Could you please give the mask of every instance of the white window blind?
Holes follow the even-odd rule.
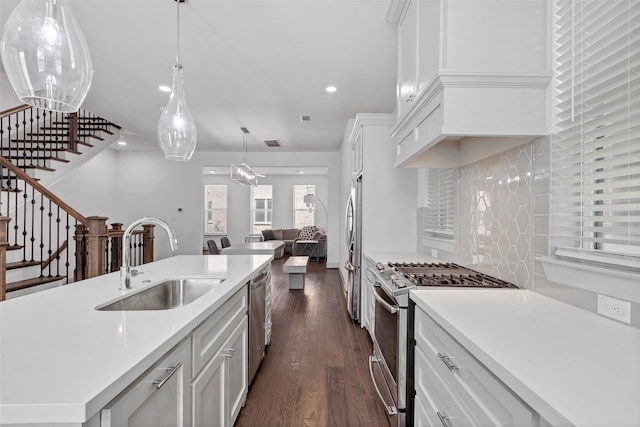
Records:
[[[457,195],[458,169],[443,169],[431,168],[426,170],[426,178],[425,207],[423,221],[423,225],[425,234],[442,238],[453,239],[453,235]]]
[[[593,259],[593,254],[602,253],[604,263],[618,255],[617,265],[640,266],[640,143],[640,0],[563,0],[555,2],[556,89],[555,94],[557,134],[552,137],[552,245],[558,249],[557,254]]]

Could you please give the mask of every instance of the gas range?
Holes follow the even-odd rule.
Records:
[[[376,264],[377,270],[373,272],[380,280],[380,284],[384,286],[387,293],[396,297],[406,294],[411,290],[421,287],[496,288],[518,288],[514,284],[459,265],[454,263],[438,262],[389,262],[385,264],[381,263]]]

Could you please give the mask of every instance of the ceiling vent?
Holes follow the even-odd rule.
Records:
[[[264,139],[263,141],[267,146],[272,148],[281,146],[280,141],[277,139]]]
[[[304,123],[307,122],[311,122],[312,119],[310,115],[300,115],[300,121]]]

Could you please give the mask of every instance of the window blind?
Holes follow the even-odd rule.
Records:
[[[560,253],[573,253],[580,258],[580,254],[606,253],[609,259],[613,253],[630,261],[632,266],[640,264],[640,171],[640,0],[560,0],[555,2],[556,91],[555,97],[557,133],[552,137],[551,187],[552,191],[551,233],[553,246],[561,248]]]
[[[426,170],[425,205],[423,224],[425,234],[448,239],[453,239],[453,235],[457,195],[458,169],[441,169],[431,168]]]

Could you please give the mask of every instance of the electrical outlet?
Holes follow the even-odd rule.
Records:
[[[625,301],[602,295],[598,295],[597,306],[597,312],[602,315],[630,324],[630,302]]]
[[[431,249],[431,256],[432,258],[436,258],[437,260],[438,256],[438,252],[437,249]]]

